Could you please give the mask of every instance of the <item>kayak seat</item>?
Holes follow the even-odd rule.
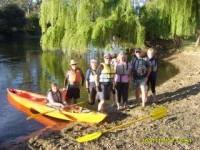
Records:
[[[39,98],[31,97],[31,99],[38,102],[45,101],[46,101],[46,98]]]

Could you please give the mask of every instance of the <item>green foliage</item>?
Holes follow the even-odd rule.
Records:
[[[95,0],[91,2],[90,0],[45,0],[42,2],[41,9],[40,23],[42,30],[42,39],[41,41],[43,50],[50,50],[61,49],[69,53],[84,53],[90,44],[94,47],[104,48],[108,45],[113,43],[119,45],[124,46],[136,44],[143,44],[145,31],[143,26],[139,22],[133,11],[133,8],[130,0],[100,0],[102,1]]]
[[[198,0],[156,0],[152,1],[148,1],[148,3],[141,9],[140,16],[140,20],[142,24],[146,27],[146,39],[163,38],[168,39],[166,38],[171,38],[175,35],[187,37],[194,35],[197,28],[197,23],[199,19],[198,16],[199,15]]]
[[[37,14],[30,14],[26,19],[26,23],[25,30],[29,33],[33,35],[38,34],[40,34],[40,30],[41,32],[39,24],[39,19]]]
[[[2,12],[3,16],[2,20],[3,18],[3,23],[5,24],[4,29],[5,32],[8,33],[22,31],[25,24],[25,14],[23,10],[18,7],[18,6],[14,4],[9,4],[11,5],[5,5],[7,6],[3,7]]]
[[[175,35],[184,36],[188,37],[195,34],[196,27],[197,23],[197,19],[198,13],[197,15],[198,5],[198,0],[185,0],[181,1],[177,0],[172,1],[167,0],[163,1],[165,2],[163,9],[164,10],[163,13],[165,16],[169,16],[170,19],[169,20],[171,28],[170,27],[171,35]],[[165,9],[166,5],[169,5],[169,9]]]

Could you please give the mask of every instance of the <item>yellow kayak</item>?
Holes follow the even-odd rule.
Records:
[[[89,111],[85,111],[83,110],[88,110],[77,106],[73,106],[74,109],[72,110],[69,109],[71,108],[66,108],[65,110],[61,110],[48,106],[46,100],[46,96],[43,95],[30,92],[16,89],[8,88],[7,91],[9,96],[14,100],[21,105],[22,105],[27,108],[39,112],[37,113],[42,113],[47,116],[59,119],[73,121],[77,121],[91,123],[98,123],[102,121],[107,115],[105,114],[89,110]],[[74,110],[76,110],[78,111],[74,111]]]

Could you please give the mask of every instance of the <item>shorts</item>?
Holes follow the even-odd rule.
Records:
[[[145,86],[146,88],[147,84],[144,79],[135,79],[137,80],[133,80],[133,89],[136,89],[142,87],[140,86]]]
[[[80,97],[80,89],[78,88],[73,88],[75,87],[71,88],[73,87],[68,87],[66,97],[70,99],[74,98],[75,99],[81,98]]]
[[[97,99],[102,100],[110,100],[111,91],[112,91],[110,83],[109,85],[105,85],[101,84],[100,83],[101,91],[98,91],[97,94]]]

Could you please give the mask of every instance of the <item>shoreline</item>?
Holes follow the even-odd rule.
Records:
[[[174,76],[162,84],[156,87],[158,103],[157,105],[153,104],[149,104],[144,108],[134,105],[134,99],[129,100],[134,106],[128,111],[108,111],[108,117],[101,123],[97,125],[77,122],[72,123],[64,129],[56,131],[52,131],[48,130],[16,145],[10,145],[4,149],[47,149],[51,150],[62,149],[88,149],[88,146],[91,150],[110,149],[116,150],[119,149],[183,149],[198,149],[200,146],[199,140],[200,128],[200,112],[199,108],[200,90],[200,65],[198,64],[200,56],[200,48],[192,45],[183,47],[183,51],[175,52],[163,59],[164,60],[174,65],[179,69],[179,73]],[[148,115],[155,108],[162,105],[168,108],[168,115],[164,118],[158,120],[148,119],[114,131],[103,134],[102,136],[95,140],[83,143],[78,143],[75,139],[81,136],[111,128]]]

